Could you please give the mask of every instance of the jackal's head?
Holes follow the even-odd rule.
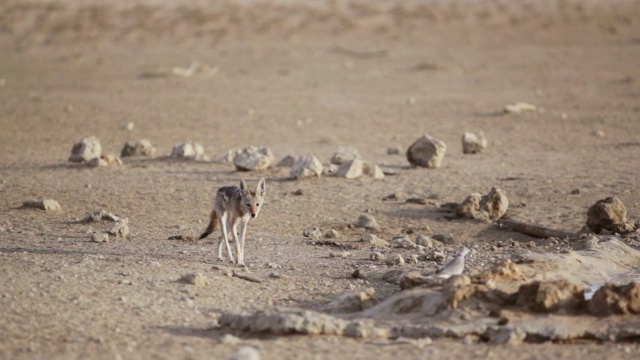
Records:
[[[242,199],[243,203],[240,205],[245,208],[246,212],[250,214],[252,218],[256,218],[260,210],[265,197],[266,191],[265,179],[263,177],[259,182],[257,186],[255,191],[249,190],[244,180],[240,180],[240,189],[242,193]]]

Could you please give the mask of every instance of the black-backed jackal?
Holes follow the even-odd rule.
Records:
[[[210,222],[204,233],[198,239],[203,239],[212,233],[218,225],[221,225],[222,236],[219,240],[218,255],[218,259],[222,259],[222,243],[223,239],[226,246],[230,261],[235,262],[231,251],[228,236],[230,230],[236,245],[237,264],[244,265],[244,253],[245,239],[248,222],[257,217],[263,203],[266,192],[265,178],[261,178],[254,192],[249,190],[244,180],[240,180],[240,187],[234,186],[225,186],[218,189],[216,195],[214,202],[214,207],[210,217]],[[238,237],[238,226],[240,233]]]

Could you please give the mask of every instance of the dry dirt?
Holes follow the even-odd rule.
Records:
[[[564,244],[497,229],[494,225],[470,220],[449,221],[436,206],[381,200],[393,192],[449,203],[498,185],[510,194],[510,218],[577,232],[586,221],[587,208],[601,198],[616,196],[624,202],[632,220],[640,215],[640,5],[633,1],[465,2],[321,2],[257,1],[247,8],[240,2],[134,1],[0,1],[0,338],[0,359],[138,358],[195,359],[227,358],[242,345],[255,345],[265,359],[418,358],[638,358],[638,344],[582,341],[501,346],[441,337],[428,346],[398,343],[384,346],[372,341],[330,336],[280,336],[244,334],[215,326],[220,313],[288,307],[320,309],[341,293],[373,287],[379,300],[400,292],[399,287],[379,279],[391,267],[368,260],[369,249],[357,242],[366,231],[348,226],[367,211],[383,226],[377,235],[387,240],[403,233],[434,235],[447,232],[474,250],[467,260],[470,270],[524,251],[560,253]],[[312,153],[326,164],[338,146],[349,145],[393,175],[382,180],[326,178],[292,181],[286,168],[260,172],[236,172],[232,165],[216,161],[194,162],[169,161],[166,157],[175,143],[198,141],[213,160],[230,149],[254,145],[268,146],[277,157]],[[253,187],[261,176],[267,178],[267,198],[259,217],[250,224],[246,256],[252,276],[263,281],[257,284],[217,272],[213,237],[196,243],[167,239],[175,235],[195,236],[204,230],[216,188],[244,179]],[[159,149],[155,158],[125,158],[122,167],[93,169],[66,162],[73,144],[85,135],[98,136],[105,153],[119,153],[128,135],[121,125],[134,121],[131,139],[147,138]],[[444,141],[449,146],[441,169],[411,169],[403,155],[387,155],[388,146],[407,147],[424,133]],[[91,234],[108,230],[110,223],[77,223],[86,213],[103,209],[129,219],[130,238],[91,243]],[[311,224],[343,233],[338,242],[356,245],[349,258],[329,257],[332,247],[310,245],[301,232]],[[460,141],[463,131],[484,131],[490,144],[483,154],[463,155]],[[217,68],[216,75],[170,76],[173,66],[188,67],[194,61]],[[55,212],[20,208],[23,201],[40,197],[57,199],[63,210]],[[544,110],[516,115],[501,113],[504,106],[522,100]],[[198,288],[178,281],[184,274],[202,272],[211,283]],[[404,267],[425,272],[438,269],[434,262],[424,261]],[[356,267],[377,275],[366,281],[350,278]],[[387,255],[414,253],[409,250],[386,249]],[[239,343],[222,340],[229,332],[240,338]],[[448,258],[458,247],[449,245],[443,249]],[[278,280],[267,276],[275,270],[284,276]]]

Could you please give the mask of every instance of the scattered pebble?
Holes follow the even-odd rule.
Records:
[[[392,266],[396,265],[397,266],[401,266],[405,264],[405,261],[401,254],[395,254],[386,260],[386,264]]]
[[[294,164],[296,160],[296,158],[295,157],[291,155],[287,155],[279,161],[276,165],[278,167],[284,167],[291,168]]]
[[[188,142],[174,145],[174,146],[170,155],[170,158],[177,159],[189,160],[198,161],[207,161],[208,157],[204,153],[204,147],[200,144],[196,142]]]
[[[341,235],[338,231],[333,229],[329,229],[324,235],[325,238],[334,239],[338,239],[342,236]]]
[[[61,210],[61,207],[57,201],[52,199],[39,199],[35,200],[28,200],[23,202],[22,207],[27,208],[35,208],[47,211],[57,211]]]
[[[322,164],[315,156],[311,155],[303,155],[296,159],[292,165],[290,173],[290,176],[296,179],[300,179],[310,177],[320,177],[323,173],[324,168]]]
[[[521,102],[517,102],[517,103],[506,105],[504,108],[504,112],[510,114],[519,114],[523,112],[534,112],[539,110],[536,106],[527,103]]]
[[[88,136],[81,139],[78,143],[74,144],[68,161],[73,162],[86,162],[92,159],[100,157],[102,149],[100,142],[98,138],[94,136]]]
[[[464,154],[472,154],[481,153],[487,146],[487,140],[483,132],[474,133],[470,132],[465,132],[462,137],[462,145]]]
[[[189,273],[182,276],[179,280],[180,282],[196,286],[197,287],[202,287],[208,285],[209,285],[209,281],[203,274],[199,273]]]
[[[369,259],[372,261],[380,261],[385,260],[385,255],[378,251],[371,251],[369,255]]]
[[[315,225],[314,225],[307,227],[303,232],[303,236],[306,237],[316,240],[321,238],[322,237],[322,233],[319,227]]]
[[[443,142],[428,135],[424,135],[418,139],[411,145],[407,151],[407,159],[411,165],[429,168],[436,168],[440,167],[446,151],[446,144]]]
[[[275,161],[275,157],[269,148],[263,146],[257,147],[256,145],[241,149],[235,156],[233,162],[237,170],[242,171],[255,171],[264,170],[272,166]]]
[[[344,252],[332,252],[328,255],[331,257],[340,258],[347,258],[351,256],[351,253],[347,251],[342,251]]]
[[[397,155],[402,154],[403,150],[398,146],[392,146],[387,148],[387,154],[390,155]]]
[[[235,352],[230,356],[229,360],[261,360],[261,354],[259,350],[254,347],[250,346],[243,346]]]
[[[379,231],[381,228],[378,224],[376,220],[372,215],[368,214],[364,214],[360,215],[355,225],[356,227],[368,229],[368,230]]]
[[[145,139],[141,139],[136,141],[129,141],[125,142],[120,154],[121,157],[138,156],[152,156],[156,153],[156,149],[149,140]]]
[[[330,161],[333,164],[340,165],[348,161],[356,159],[361,159],[359,152],[355,148],[347,146],[343,147],[339,147],[332,157]]]
[[[362,160],[358,159],[353,159],[342,162],[334,176],[342,177],[348,179],[354,179],[358,178],[362,176],[364,171],[364,164]]]
[[[92,240],[92,242],[101,243],[109,242],[109,234],[107,233],[94,233],[91,238]]]

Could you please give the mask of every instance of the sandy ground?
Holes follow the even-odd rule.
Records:
[[[472,269],[523,250],[533,240],[535,252],[558,252],[562,246],[474,221],[449,221],[433,206],[381,200],[393,192],[443,201],[460,201],[471,192],[486,192],[495,185],[508,191],[511,218],[572,231],[582,228],[589,205],[610,195],[622,199],[632,219],[640,214],[640,66],[640,7],[624,0],[609,8],[596,1],[583,6],[551,0],[535,12],[524,2],[507,11],[497,1],[483,7],[474,2],[454,8],[446,5],[377,8],[362,1],[321,10],[310,7],[263,2],[252,10],[229,3],[172,8],[150,0],[128,8],[118,2],[0,2],[0,277],[0,358],[124,358],[226,358],[243,344],[257,346],[265,359],[308,358],[476,358],[638,358],[639,345],[589,342],[525,344],[515,349],[441,338],[424,347],[411,344],[380,346],[370,341],[336,337],[272,336],[256,337],[238,333],[240,343],[221,340],[228,331],[215,327],[220,312],[289,307],[317,309],[343,292],[373,287],[381,299],[400,291],[397,286],[380,281],[362,281],[349,277],[355,267],[382,274],[391,268],[368,261],[368,249],[356,243],[366,231],[349,227],[364,212],[372,213],[384,228],[377,235],[388,240],[403,233],[450,234],[475,250],[467,263]],[[218,161],[186,162],[166,160],[174,143],[199,141],[213,160],[233,148],[267,145],[277,157],[312,153],[326,164],[339,145],[356,147],[363,157],[394,173],[383,180],[324,178],[292,181],[286,168],[244,173]],[[167,239],[173,235],[195,236],[205,229],[215,189],[244,179],[253,187],[261,176],[267,178],[267,199],[260,215],[249,227],[246,255],[250,270],[263,283],[252,283],[211,270],[217,263],[211,237],[196,244]],[[88,134],[99,137],[105,153],[119,153],[128,135],[121,126],[134,121],[131,139],[149,138],[158,149],[156,158],[126,158],[122,167],[93,169],[67,163],[72,144]],[[410,169],[404,155],[387,155],[388,146],[407,147],[423,133],[443,140],[449,148],[440,169]],[[104,209],[130,219],[131,238],[93,244],[90,233],[108,230],[109,224],[75,222],[88,212]],[[329,258],[332,248],[310,245],[301,232],[312,224],[341,231],[341,242],[355,244],[351,258]],[[462,155],[460,141],[463,131],[484,131],[490,146],[480,155]],[[186,67],[195,61],[218,68],[215,76],[163,76],[174,66]],[[57,199],[63,210],[55,212],[19,208],[23,201],[39,197]],[[516,115],[501,114],[504,105],[519,101],[533,104],[544,110]],[[212,283],[204,288],[176,281],[189,272],[202,272]],[[435,262],[404,265],[420,271],[435,271]],[[270,263],[279,265],[282,279],[269,279]],[[523,247],[490,248],[513,239]],[[443,249],[451,256],[458,246]]]

